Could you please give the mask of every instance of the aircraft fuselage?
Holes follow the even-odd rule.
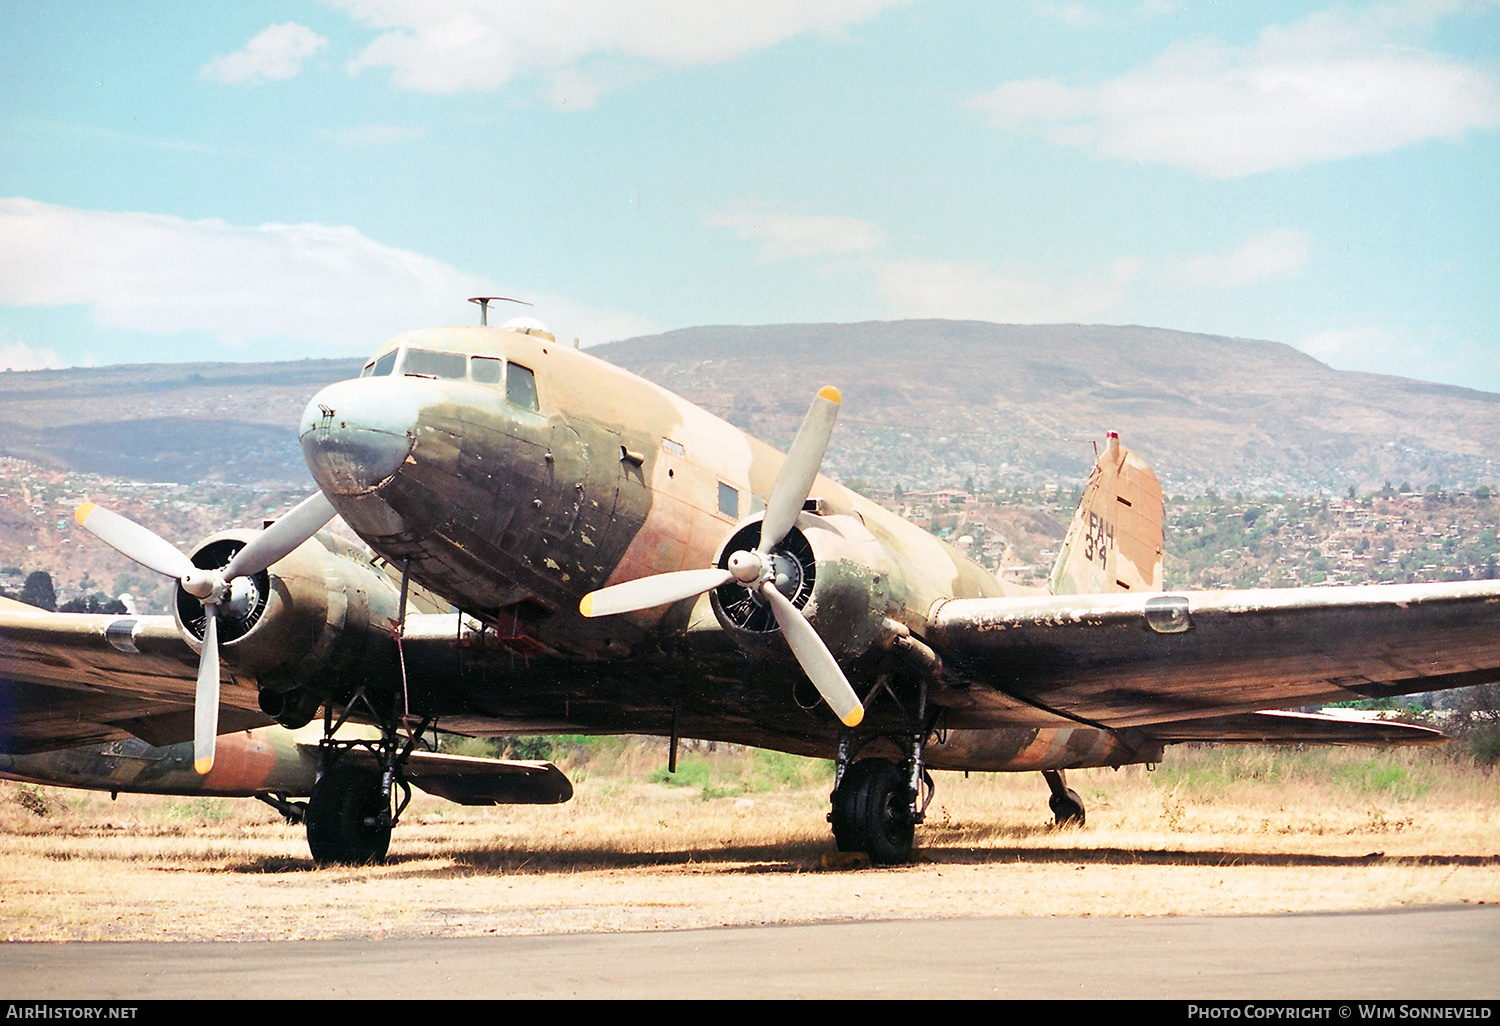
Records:
[[[584,595],[607,585],[677,570],[709,567],[758,536],[757,520],[784,461],[782,454],[667,390],[540,334],[477,326],[408,332],[377,350],[360,378],[331,385],[309,402],[298,431],[312,475],[346,521],[379,555],[487,626],[488,644],[510,648],[517,656],[502,672],[475,659],[458,679],[434,684],[432,708],[460,730],[467,714],[489,728],[669,732],[830,756],[839,729],[774,631],[752,607],[743,626],[709,594],[637,613],[588,619],[577,608]],[[897,631],[920,631],[943,600],[1003,594],[994,576],[927,532],[820,475],[796,525],[810,552],[799,605],[863,692],[881,677],[914,690],[916,673],[890,660],[887,645]],[[998,768],[1019,762],[1067,765],[1128,761],[1110,735],[1020,710],[1014,737],[953,735],[953,765]]]
[[[618,651],[620,624],[591,625],[576,612],[581,596],[608,583],[689,567],[709,566],[737,523],[761,509],[782,461],[781,455],[718,418],[632,374],[545,338],[497,328],[467,327],[411,332],[378,351],[362,377],[325,388],[306,408],[299,431],[312,474],[352,528],[382,556],[399,566],[406,560],[412,577],[481,619],[515,617],[546,646],[602,657]],[[901,588],[889,612],[917,622],[939,598],[999,594],[993,576],[932,536],[824,477],[813,490],[832,510],[860,519],[874,538],[898,555]],[[427,353],[452,354],[443,377],[439,361],[421,362]],[[661,619],[660,611],[631,621],[641,630]],[[384,374],[372,373],[392,353],[397,357]]]

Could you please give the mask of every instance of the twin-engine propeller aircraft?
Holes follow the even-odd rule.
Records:
[[[261,533],[211,537],[189,559],[143,528],[93,506],[80,509],[79,522],[127,555],[179,581],[174,619],[1,614],[9,704],[6,745],[30,750],[137,736],[194,741],[199,766],[212,767],[215,732],[273,720],[297,726],[323,710],[322,774],[307,807],[308,838],[317,861],[360,861],[383,856],[407,777],[421,782],[421,744],[430,733],[644,733],[718,740],[835,760],[830,819],[837,846],[886,864],[905,861],[934,789],[929,769],[1043,772],[1058,822],[1083,822],[1085,808],[1063,776],[1066,769],[1157,762],[1171,742],[1420,743],[1442,739],[1434,730],[1276,710],[1500,680],[1500,582],[1190,593],[1162,591],[1162,493],[1152,470],[1109,435],[1045,589],[1024,595],[925,531],[818,474],[841,401],[835,388],[822,388],[785,457],[678,396],[557,341],[535,320],[504,325],[411,331],[376,350],[360,377],[324,388],[305,408],[299,437],[320,493]],[[517,786],[484,792],[485,800],[566,800],[568,788],[554,767],[510,768]],[[373,558],[319,530],[335,510],[373,551]],[[378,726],[379,738],[345,742],[337,732],[346,719]],[[196,693],[197,727],[188,728],[188,692]]]

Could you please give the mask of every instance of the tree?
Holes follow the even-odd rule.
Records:
[[[125,605],[117,599],[112,598],[102,592],[96,592],[88,596],[75,598],[66,603],[60,608],[59,612],[123,615],[127,613]]]
[[[49,611],[56,611],[56,593],[49,572],[38,570],[28,575],[19,597],[20,601]]]

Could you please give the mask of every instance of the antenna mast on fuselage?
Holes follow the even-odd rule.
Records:
[[[495,301],[503,301],[516,303],[524,305],[533,306],[530,302],[509,297],[491,296],[480,296],[478,297],[470,297],[468,301],[479,305],[481,309],[481,326],[487,326],[487,311],[489,303]]]

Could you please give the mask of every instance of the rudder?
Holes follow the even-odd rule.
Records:
[[[1106,448],[1096,462],[1049,579],[1049,591],[1054,594],[1083,594],[1162,590],[1163,510],[1161,487],[1153,471],[1139,456],[1120,445],[1117,432],[1109,432]]]

